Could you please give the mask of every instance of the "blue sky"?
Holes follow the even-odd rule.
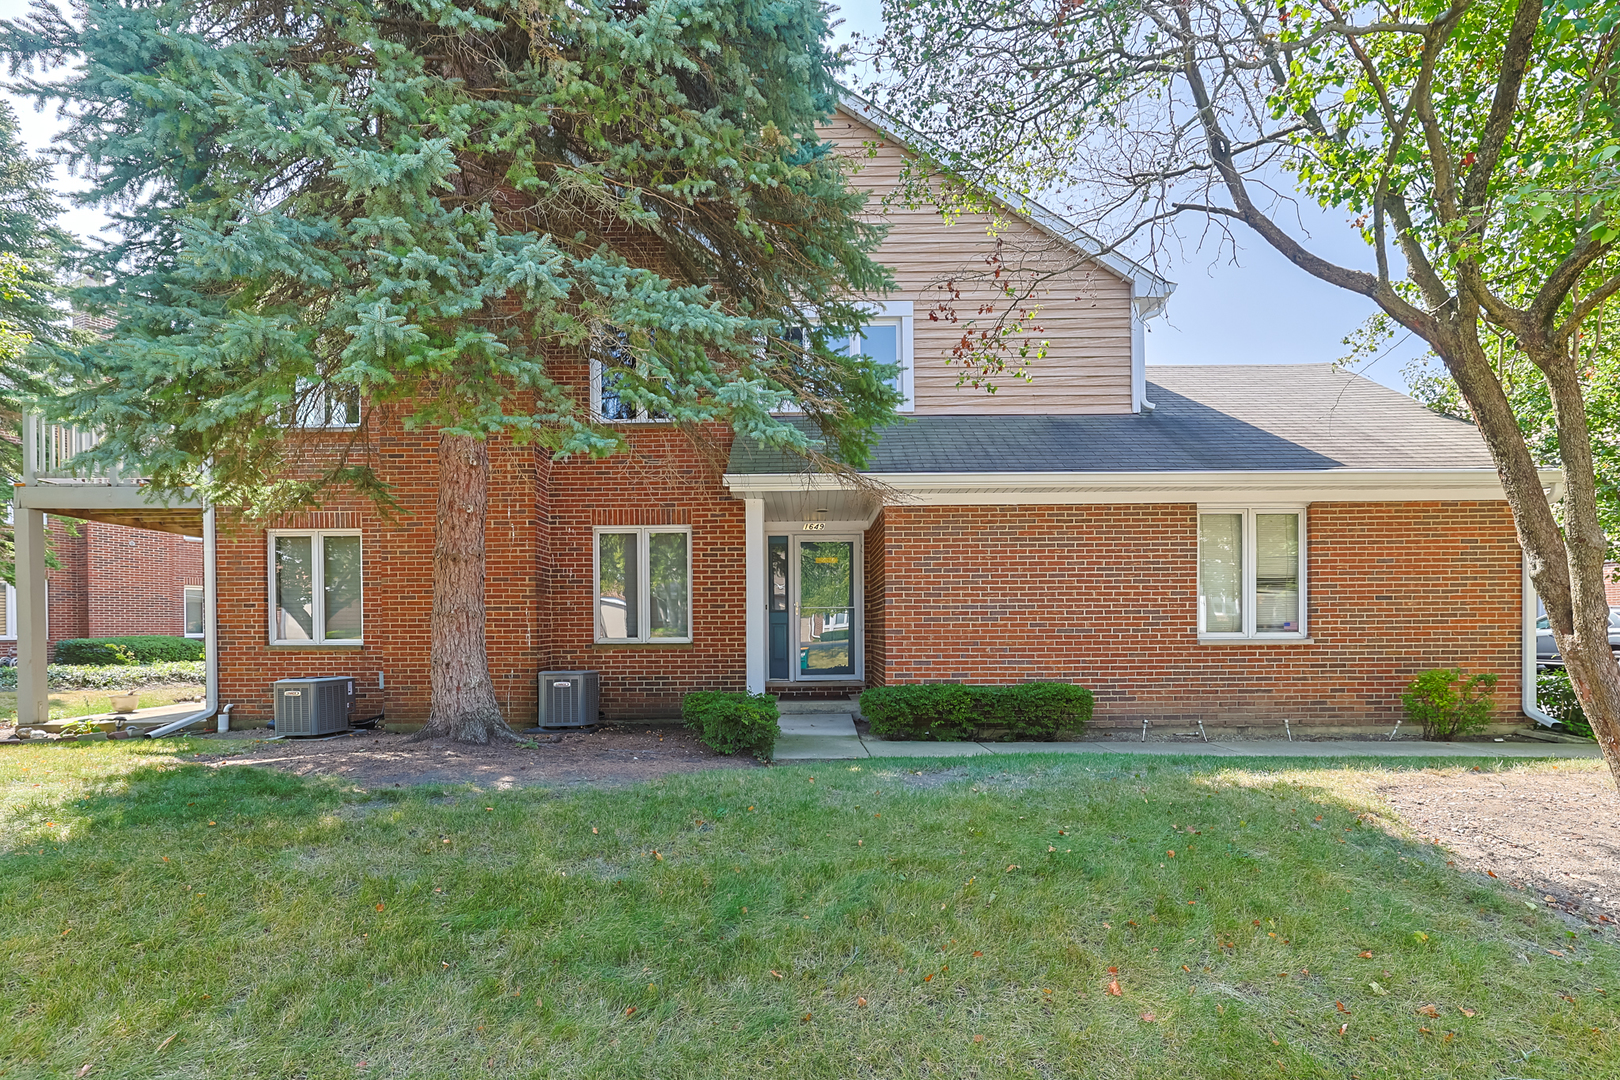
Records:
[[[1168,307],[1168,317],[1151,322],[1147,357],[1150,364],[1331,362],[1346,352],[1341,340],[1375,310],[1371,302],[1320,282],[1298,270],[1257,239],[1242,241],[1237,254],[1189,246],[1172,254],[1167,273],[1179,286]],[[1340,214],[1324,214],[1312,204],[1299,206],[1302,225],[1294,233],[1325,256],[1350,265],[1370,267],[1369,251]],[[882,30],[879,0],[848,0],[837,7],[844,21],[835,34],[846,42],[852,33],[874,35]],[[1404,391],[1401,367],[1425,350],[1409,340],[1361,371],[1370,378]],[[35,148],[44,148],[59,125],[51,114],[35,112],[32,105],[8,95],[17,111],[26,137]],[[103,228],[106,220],[96,211],[72,210],[62,222],[76,233],[91,234]],[[25,13],[28,0],[0,0],[0,18],[15,18]],[[79,186],[58,167],[58,186],[64,190]]]

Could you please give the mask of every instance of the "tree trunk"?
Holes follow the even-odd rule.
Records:
[[[427,726],[417,737],[423,739],[443,737],[474,744],[517,738],[501,716],[488,667],[485,630],[485,535],[490,467],[486,441],[443,433],[439,445],[439,476],[431,624],[431,707]]]

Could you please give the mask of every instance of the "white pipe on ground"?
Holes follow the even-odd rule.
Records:
[[[234,708],[234,703],[230,703],[223,706],[219,715],[217,729],[218,733],[226,733],[230,731],[229,722],[230,711]]]
[[[1522,578],[1521,586],[1522,604],[1521,677],[1521,709],[1524,715],[1545,727],[1554,727],[1558,721],[1538,708],[1536,680],[1536,618],[1537,598],[1531,582],[1527,557],[1521,556]]]

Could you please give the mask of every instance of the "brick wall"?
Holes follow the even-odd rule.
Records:
[[[180,536],[91,521],[73,520],[53,515],[48,518],[48,539],[59,567],[47,569],[48,646],[66,638],[184,634],[184,587],[203,584],[203,545]],[[15,652],[15,642],[7,640],[0,647],[8,655]]]
[[[87,549],[86,637],[104,637],[144,634],[179,636],[185,634],[184,589],[187,585],[203,586],[203,544],[178,535],[96,522],[84,522],[81,526]]]
[[[493,684],[509,724],[532,727],[537,715],[537,675],[540,670],[583,668],[602,672],[602,709],[612,717],[678,716],[680,696],[694,689],[744,689],[743,503],[728,497],[719,483],[715,459],[668,425],[649,425],[627,431],[636,452],[604,460],[580,458],[552,461],[546,452],[498,438],[491,445],[492,482],[486,536],[486,635]],[[420,723],[428,711],[433,530],[437,471],[437,439],[395,429],[378,436],[380,461],[401,511],[391,523],[351,495],[333,491],[323,512],[278,523],[285,528],[358,528],[362,531],[364,646],[269,646],[268,547],[265,529],[243,524],[220,539],[221,701],[238,703],[232,717],[250,721],[273,714],[270,684],[278,678],[330,675],[356,676],[360,715],[385,711],[390,722]],[[693,527],[692,645],[597,646],[593,640],[593,526],[679,524]],[[724,462],[724,436],[715,432],[718,461]]]
[[[1046,507],[890,507],[885,511],[884,578],[886,677],[889,684],[945,680],[1003,684],[1032,679],[1072,680],[1097,691],[1097,725],[1139,726],[1143,717],[1172,722],[1197,717],[1238,725],[1278,723],[1393,723],[1404,684],[1419,670],[1446,665],[1499,673],[1500,717],[1512,717],[1518,692],[1519,554],[1506,504],[1423,504],[1317,504],[1307,513],[1309,644],[1199,644],[1196,632],[1196,508],[1190,505]]]
[[[881,512],[865,533],[863,546],[864,562],[864,597],[865,681],[868,686],[884,686],[886,669],[885,567],[885,514]]]

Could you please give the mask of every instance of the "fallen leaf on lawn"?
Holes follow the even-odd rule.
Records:
[[[663,861],[663,857],[660,852],[655,849],[653,852],[655,859],[659,861]]]
[[[593,827],[592,830],[593,834],[599,834],[599,831],[597,827]]]
[[[1448,1043],[1455,1038],[1455,1032],[1447,1032],[1442,1039],[1443,1043]]]
[[[1049,853],[1054,852],[1056,851],[1055,847],[1049,845],[1048,849]]]
[[[1103,928],[1108,929],[1112,929],[1111,924],[1107,922],[1102,923]]]
[[[448,969],[450,965],[446,962],[441,962],[441,967],[444,969]]]
[[[385,905],[383,902],[379,902],[375,905],[375,909],[380,912],[385,909]]]
[[[493,811],[494,807],[488,807],[488,806],[484,808],[487,811]]]
[[[1565,994],[1558,995],[1564,1000],[1574,1005],[1575,1000],[1572,996]]]
[[[862,997],[857,997],[856,1002],[857,1007],[865,1007],[868,1003],[866,998]]]
[[[1107,993],[1113,996],[1122,996],[1122,992],[1116,979],[1110,981],[1107,987]]]
[[[1370,982],[1369,987],[1374,993],[1380,996],[1387,996],[1388,991],[1377,982]]]
[[[93,1065],[87,1063],[75,1074],[76,1080],[81,1080],[91,1072]]]
[[[935,974],[931,973],[924,977],[923,981],[927,982],[931,981]]]
[[[1565,954],[1558,950],[1549,948],[1545,951],[1550,954],[1561,958],[1565,956]]]
[[[1176,854],[1174,850],[1167,850],[1167,856],[1173,858]]]
[[[784,977],[777,971],[773,969],[768,972],[773,976],[778,979],[782,979]]]
[[[1425,1034],[1432,1034],[1432,1030],[1427,1027],[1420,1026],[1419,1032]]]
[[[1498,877],[1493,870],[1487,870],[1487,875],[1493,879]]]
[[[1358,953],[1358,958],[1373,959],[1373,954],[1369,951],[1365,951]]]
[[[1117,966],[1110,966],[1107,970],[1109,974],[1113,975],[1117,975],[1118,971]]]
[[[1412,935],[1413,939],[1420,944],[1425,943],[1429,940],[1429,936],[1422,932],[1414,931]]]
[[[984,1040],[984,1034],[975,1034],[973,1037],[973,1042],[978,1043],[982,1043]]]
[[[625,1009],[625,1015],[628,1016],[633,1015],[637,1007],[633,1006],[630,1006]]]
[[[1346,1034],[1348,1025],[1346,1023],[1342,1023],[1339,1030],[1339,1035],[1342,1036]]]
[[[1420,1015],[1431,1018],[1438,1018],[1439,1014],[1437,1007],[1431,1004],[1427,1004],[1416,1009],[1415,1012]]]
[[[1339,1012],[1348,1014],[1348,1010],[1341,1001],[1336,1001],[1335,1004]]]
[[[1140,1015],[1140,1020],[1151,1023],[1156,1021],[1157,1019],[1156,1015],[1152,1012],[1145,1012]]]
[[[1021,869],[1021,866],[1017,864],[1009,864],[1007,867],[1005,872],[1011,872],[1017,869]]]
[[[974,957],[982,957],[983,955],[982,951],[975,951],[973,954]]]
[[[808,1023],[812,1018],[812,1013],[807,1012],[801,1019],[801,1023]]]
[[[178,1032],[172,1034],[161,1043],[157,1048],[157,1052],[161,1052],[167,1048],[178,1036]]]
[[[1182,971],[1190,973],[1190,968],[1186,965],[1182,965]]]
[[[1477,1015],[1476,1011],[1468,1008],[1459,1007],[1459,1012],[1467,1018],[1471,1018]]]

